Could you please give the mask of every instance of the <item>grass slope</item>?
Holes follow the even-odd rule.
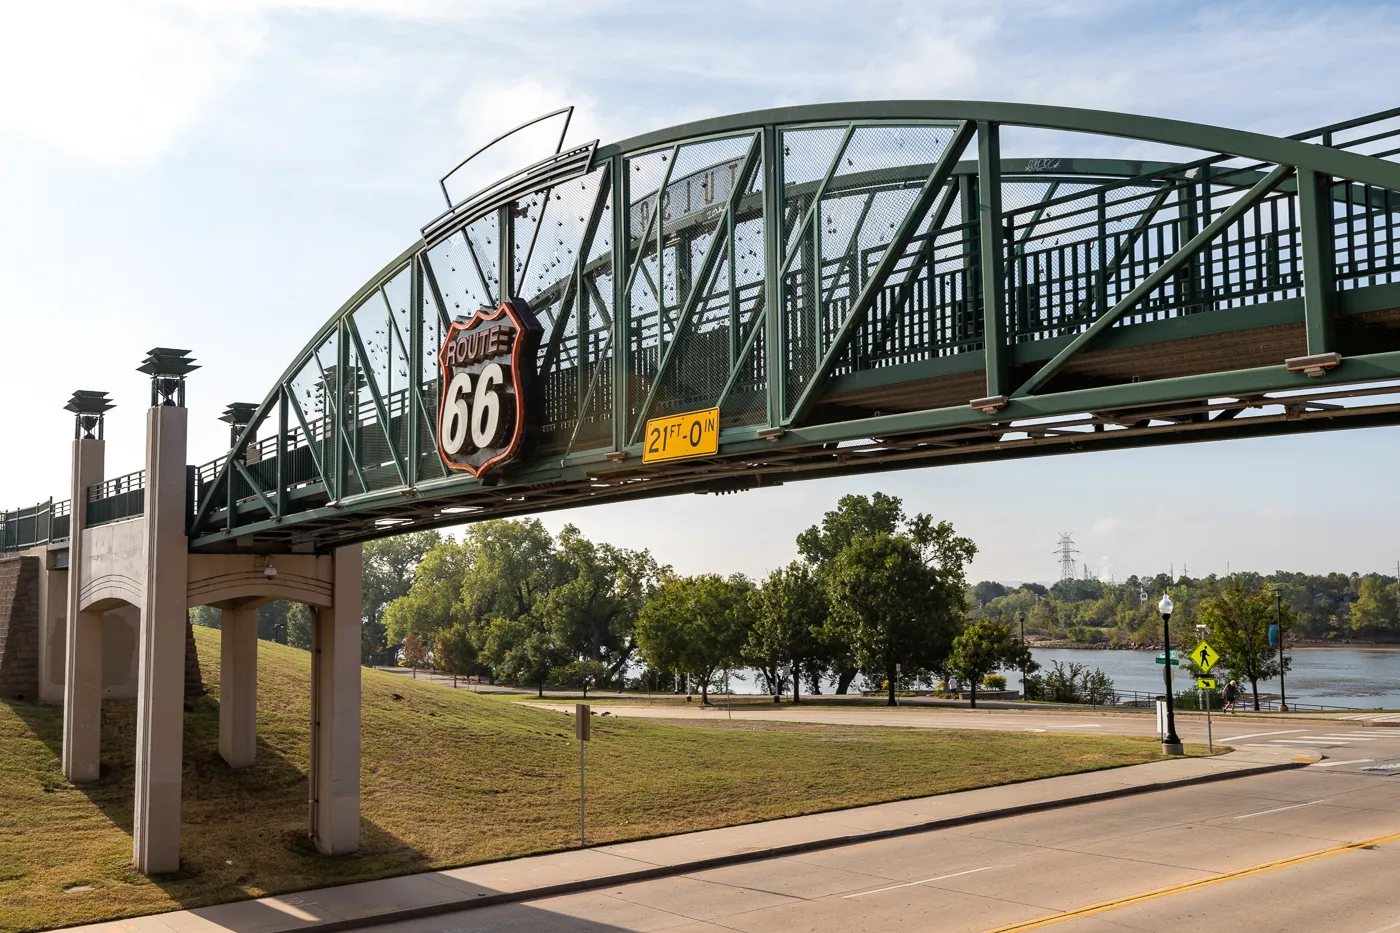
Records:
[[[60,764],[61,709],[26,703],[0,703],[0,931],[49,928],[556,850],[577,845],[577,745],[567,716],[372,671],[363,671],[363,848],[356,855],[327,859],[306,843],[309,654],[269,643],[259,643],[258,763],[247,771],[231,772],[217,755],[219,633],[196,628],[197,647],[211,696],[200,699],[186,716],[181,873],[151,880],[130,868],[135,703],[110,701],[104,709],[102,778],[78,788],[63,780]],[[1132,738],[752,723],[668,723],[595,718],[589,757],[589,842],[615,842],[1148,761],[1160,757],[1156,742]]]

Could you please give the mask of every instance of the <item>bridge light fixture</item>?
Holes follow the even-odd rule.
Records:
[[[980,411],[986,414],[994,414],[1006,407],[1008,400],[1006,396],[1002,395],[997,395],[978,399],[974,399],[969,402],[969,407],[975,410]]]
[[[267,580],[273,580],[277,575],[277,569],[269,563],[264,569],[263,573]]]
[[[1327,371],[1338,366],[1341,361],[1341,354],[1334,352],[1324,353],[1286,359],[1284,364],[1289,372],[1302,372],[1310,377],[1319,377],[1325,375]]]
[[[146,358],[136,370],[151,376],[151,406],[185,407],[185,375],[200,367],[193,362],[188,350],[156,347],[149,351]]]
[[[248,427],[258,407],[257,403],[235,402],[229,404],[218,419],[230,425],[230,447],[236,444],[243,431]]]
[[[108,398],[106,392],[86,390],[77,390],[64,408],[68,411],[75,413],[75,439],[103,439],[105,412],[116,406]]]

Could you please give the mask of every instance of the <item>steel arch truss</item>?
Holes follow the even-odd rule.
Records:
[[[608,146],[584,145],[531,165],[450,209],[348,301],[294,359],[228,454],[196,470],[192,548],[315,551],[402,530],[675,492],[725,492],[811,477],[1062,452],[1400,422],[1400,166],[1390,161],[1398,110],[1286,139],[1125,114],[977,102],[889,102],[791,108],[703,121]],[[545,327],[538,360],[544,414],[533,459],[487,484],[443,469],[436,450],[437,350],[450,320],[511,295],[527,299]],[[1181,165],[1068,158],[1003,158],[1003,127],[1097,134],[1188,147],[1201,155]],[[719,454],[663,466],[642,464],[641,444],[647,419],[716,405],[722,410]]]

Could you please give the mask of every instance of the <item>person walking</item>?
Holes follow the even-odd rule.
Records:
[[[1236,680],[1230,680],[1225,687],[1223,693],[1224,702],[1223,711],[1231,713],[1235,712],[1236,703],[1239,695],[1239,688]]]

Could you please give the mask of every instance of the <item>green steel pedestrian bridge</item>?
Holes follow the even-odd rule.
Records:
[[[810,478],[1048,454],[1400,423],[1400,108],[1284,138],[1135,115],[1006,103],[901,101],[791,107],[700,121],[612,144],[565,147],[450,206],[320,326],[258,403],[231,404],[232,448],[189,472],[188,534],[192,552],[306,553],[410,530],[589,504],[696,492],[725,493]],[[540,323],[530,457],[484,479],[447,468],[439,449],[440,349],[451,322],[514,296],[526,301]],[[718,453],[663,464],[642,460],[647,419],[711,407],[721,410]],[[4,513],[0,542],[10,551],[68,537],[67,502]],[[88,488],[88,525],[142,513],[143,477],[135,473]],[[1176,147],[1177,163],[1074,157],[1073,152],[1128,151],[1135,141]],[[1002,157],[1002,140],[1033,139],[1035,158]]]

